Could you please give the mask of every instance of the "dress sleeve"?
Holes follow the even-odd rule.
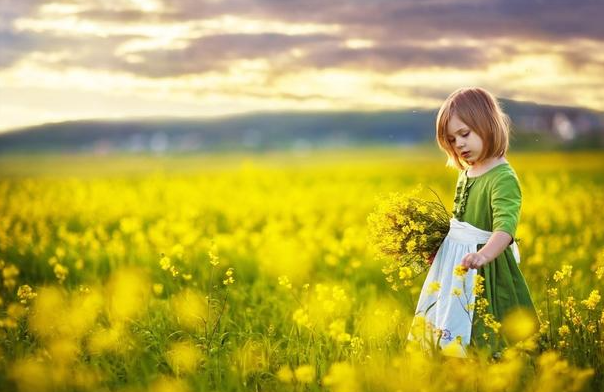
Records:
[[[501,175],[496,177],[492,187],[491,202],[491,206],[493,217],[492,231],[503,231],[511,235],[513,242],[518,223],[520,212],[522,195],[518,179],[512,172],[505,172]]]

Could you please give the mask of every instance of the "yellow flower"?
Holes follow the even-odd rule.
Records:
[[[428,287],[428,293],[431,294],[438,292],[440,289],[441,285],[439,282],[435,281],[433,282],[431,282]]]
[[[69,272],[68,268],[62,265],[63,264],[56,263],[54,266],[53,270],[59,282],[59,283],[63,283],[67,276]]]
[[[182,244],[177,244],[173,246],[170,253],[171,255],[176,257],[182,259],[184,251],[184,248]]]
[[[355,370],[349,363],[343,362],[333,363],[328,372],[323,378],[324,384],[328,386],[335,392],[355,392],[360,390],[358,383],[357,383]]]
[[[399,269],[399,277],[401,280],[408,279],[412,277],[412,271],[410,267],[404,266]]]
[[[170,298],[170,304],[177,322],[184,327],[190,329],[194,329],[199,325],[208,323],[215,317],[212,313],[212,309],[208,307],[207,302],[202,294],[191,289],[185,288]]]
[[[280,381],[285,382],[291,382],[293,379],[293,373],[291,369],[287,366],[284,366],[279,369],[277,373],[277,377]]]
[[[539,331],[540,334],[542,335],[546,334],[549,329],[549,325],[550,325],[549,321],[544,321],[544,322],[540,324]]]
[[[356,355],[360,354],[362,349],[363,349],[364,341],[361,337],[356,336],[352,338],[350,342],[350,346],[352,350],[352,355]]]
[[[162,253],[162,256],[160,260],[160,265],[163,270],[167,270],[170,269],[171,265],[171,261],[169,257],[165,256]]]
[[[489,303],[487,299],[482,297],[477,299],[475,304],[478,312],[481,313],[485,312],[487,308]]]
[[[78,259],[75,263],[74,265],[77,270],[82,270],[84,267],[84,261],[82,259]]]
[[[38,391],[42,392],[49,391],[53,389],[50,385],[51,376],[53,371],[49,366],[42,362],[29,357],[16,360],[14,364],[11,364],[11,376],[16,384],[17,389],[21,391]]]
[[[346,326],[345,320],[341,319],[335,319],[329,326],[329,335],[339,342],[346,342],[351,340],[351,335],[345,332]]]
[[[462,343],[457,339],[455,339],[450,343],[442,349],[442,354],[446,356],[451,357],[463,358],[467,356],[467,355],[464,348]]]
[[[503,324],[502,331],[507,338],[514,342],[518,342],[527,339],[536,332],[538,327],[536,318],[530,313],[524,309],[518,308],[505,315],[502,324]]]
[[[13,319],[14,320],[16,320],[22,317],[26,312],[26,308],[21,305],[17,303],[10,303],[7,308],[6,311],[7,316]]]
[[[556,297],[558,294],[558,289],[556,288],[551,288],[547,290],[548,295],[552,297]]]
[[[170,272],[171,272],[173,277],[174,277],[178,276],[179,272],[177,268],[176,267],[172,265],[171,267],[170,265]]]
[[[23,285],[18,288],[18,290],[17,294],[19,298],[21,303],[26,304],[28,300],[30,300],[36,297],[37,295],[29,285]]]
[[[412,239],[406,243],[406,249],[408,253],[412,253],[415,249],[417,244],[415,240],[413,239]]]
[[[566,277],[571,277],[572,273],[572,265],[563,265],[561,271],[556,271],[554,274],[553,279],[557,282],[561,281],[562,280]]]
[[[154,285],[153,283],[153,292],[157,295],[161,295],[163,292],[164,287],[163,284],[159,283],[155,283]]]
[[[194,372],[202,358],[201,350],[191,342],[184,341],[186,342],[177,342],[172,344],[166,353],[167,361],[170,366],[177,376],[183,373],[190,373]]]
[[[484,325],[490,328],[496,333],[498,333],[501,326],[501,325],[502,324],[495,320],[494,314],[486,313],[483,318]]]
[[[478,274],[474,276],[474,285],[473,289],[474,295],[478,296],[484,292],[484,288],[483,283],[485,278]]]
[[[580,316],[578,315],[576,315],[572,317],[571,320],[573,324],[573,325],[578,326],[582,324],[582,320]]]
[[[566,336],[570,334],[570,328],[568,327],[569,326],[565,324],[558,328],[558,332],[560,336],[564,338]]]
[[[233,268],[231,267],[229,267],[225,273],[226,279],[223,280],[223,284],[228,286],[229,285],[234,283],[233,272]]]
[[[2,275],[4,281],[4,285],[7,289],[11,290],[15,287],[16,283],[16,278],[19,274],[19,270],[16,266],[12,264],[8,264],[3,268]]]
[[[300,308],[293,312],[292,318],[298,325],[303,326],[310,328],[311,325],[309,319],[309,315],[304,309]]]
[[[314,380],[315,372],[313,367],[309,365],[302,365],[296,369],[294,373],[296,379],[301,382],[304,383],[310,383]]]
[[[279,276],[278,279],[279,285],[283,286],[288,289],[290,289],[292,288],[292,284],[289,280],[289,278],[285,275],[281,275],[283,276]]]
[[[464,277],[468,270],[468,269],[460,264],[454,268],[454,275],[457,277]]]
[[[453,295],[459,297],[461,296],[462,292],[460,288],[453,288],[452,292],[450,293]]]
[[[582,304],[586,306],[589,310],[594,310],[601,298],[599,294],[599,290],[593,290],[590,294],[588,298],[588,299],[581,301]]]
[[[217,247],[215,243],[212,243],[212,245],[209,251],[208,250],[208,254],[210,258],[210,264],[213,266],[217,266],[219,263],[219,258],[217,254]]]
[[[595,273],[598,280],[601,280],[604,275],[604,266],[601,266],[596,269]]]

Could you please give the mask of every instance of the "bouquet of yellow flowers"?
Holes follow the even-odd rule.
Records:
[[[382,267],[382,272],[387,275],[386,279],[395,291],[401,286],[410,286],[414,278],[429,268],[441,244],[449,230],[450,222],[450,215],[437,194],[430,189],[437,197],[439,201],[431,201],[418,197],[423,188],[419,185],[408,194],[391,193],[380,199],[375,209],[368,217],[370,243],[376,255],[386,260],[386,264]]]

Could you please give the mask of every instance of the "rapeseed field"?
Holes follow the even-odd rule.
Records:
[[[404,192],[421,183],[436,191],[451,210],[457,171],[444,166],[444,157],[438,151],[405,148],[367,149],[297,153],[233,154],[198,156],[0,156],[0,390],[7,391],[380,391],[600,391],[604,389],[604,195],[604,152],[512,153],[507,157],[520,179],[524,199],[517,233],[522,261],[520,266],[539,312],[540,325],[532,325],[520,312],[492,324],[513,344],[497,359],[477,350],[466,360],[437,353],[429,357],[406,341],[424,275],[394,290],[382,270],[384,263],[370,251],[367,218],[381,197],[391,192]]]

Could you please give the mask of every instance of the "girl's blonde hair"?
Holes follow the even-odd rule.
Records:
[[[479,162],[491,157],[502,157],[506,155],[509,147],[510,119],[501,109],[495,97],[487,91],[481,88],[461,88],[453,92],[443,103],[438,113],[436,121],[436,137],[439,148],[448,155],[447,166],[456,167],[462,170],[466,167],[457,154],[454,147],[449,141],[447,131],[450,120],[454,114],[482,139],[483,145],[483,151],[476,161]]]

